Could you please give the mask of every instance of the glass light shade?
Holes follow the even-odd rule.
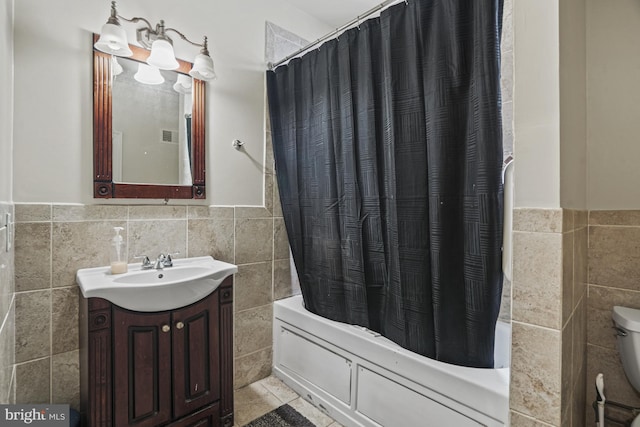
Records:
[[[137,73],[134,75],[134,79],[139,82],[144,84],[155,85],[164,83],[164,78],[161,74],[158,68],[145,64],[139,64]]]
[[[194,64],[189,74],[194,78],[205,81],[209,81],[213,80],[217,77],[215,73],[213,61],[211,57],[205,54],[201,53],[196,56],[194,60]]]
[[[98,50],[110,54],[118,56],[128,57],[133,55],[133,53],[129,48],[125,30],[119,25],[107,23],[102,28],[100,38],[93,46]]]
[[[192,89],[192,81],[191,77],[182,74],[178,74],[176,83],[173,85],[173,89],[177,92],[183,94],[191,93]]]
[[[172,45],[166,40],[158,39],[153,42],[150,55],[147,61],[148,64],[156,67],[159,69],[170,70],[178,69],[179,65],[176,59]]]
[[[112,56],[112,75],[115,76],[120,75],[123,71],[123,67],[120,65],[115,56]]]

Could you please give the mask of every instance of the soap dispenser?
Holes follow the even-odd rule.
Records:
[[[110,266],[112,274],[119,274],[126,273],[128,269],[126,257],[126,246],[120,233],[125,228],[121,227],[114,227],[115,234],[113,238],[111,243],[110,254]]]

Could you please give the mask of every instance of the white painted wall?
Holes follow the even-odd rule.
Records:
[[[12,174],[13,126],[13,16],[14,0],[0,0],[0,202],[12,202]]]
[[[99,32],[109,13],[110,1],[82,0],[44,1],[38,0],[18,0],[15,5],[15,123],[14,201],[19,202],[97,203],[92,197],[92,32]],[[118,12],[125,17],[142,16],[154,23],[164,18],[167,26],[177,28],[198,42],[204,34],[208,35],[218,78],[207,86],[207,204],[228,205],[261,205],[263,196],[264,122],[264,49],[265,19],[308,39],[315,39],[329,31],[327,26],[281,0],[196,0],[187,3],[168,0],[140,0],[120,3]],[[177,41],[175,45],[177,56],[184,58],[197,54],[197,49]],[[235,138],[245,142],[246,154],[240,153],[232,148],[231,143]]]
[[[560,108],[560,207],[581,210],[587,210],[587,157],[586,110],[587,101],[586,85],[586,0],[561,0],[559,4],[559,32],[560,48],[559,52]]]
[[[590,209],[640,209],[640,2],[636,0],[587,0],[587,32],[588,144],[588,203]]]
[[[560,208],[560,139],[559,30],[558,26],[559,18],[558,0],[547,1],[533,0],[518,0],[513,2],[514,36],[514,140],[515,174],[515,207]]]
[[[586,64],[586,9],[585,0],[517,0],[513,5],[515,46],[514,103],[515,203],[517,207],[586,209],[587,205]]]

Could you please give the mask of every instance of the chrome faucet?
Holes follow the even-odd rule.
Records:
[[[173,267],[173,262],[172,255],[177,255],[181,252],[176,252],[174,253],[169,253],[166,255],[160,253],[154,263],[152,263],[148,256],[144,255],[138,256],[133,257],[142,260],[141,268],[144,270],[151,269],[161,270],[167,267]]]
[[[165,266],[169,266],[171,265],[166,265],[167,259],[167,257],[163,254],[159,254],[156,260],[153,268],[157,270],[162,270]]]
[[[143,270],[150,269],[154,266],[153,265],[150,260],[148,256],[144,255],[139,255],[141,256],[134,256],[135,259],[141,259],[142,261],[141,267]]]

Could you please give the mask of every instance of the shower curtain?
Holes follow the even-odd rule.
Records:
[[[277,177],[285,222],[305,304],[310,311],[333,320],[365,326],[412,351],[441,361],[475,367],[493,367],[494,333],[502,289],[501,256],[502,228],[502,144],[500,102],[499,49],[502,0],[407,0],[384,11],[380,17],[366,21],[290,63],[267,72],[268,97]]]

